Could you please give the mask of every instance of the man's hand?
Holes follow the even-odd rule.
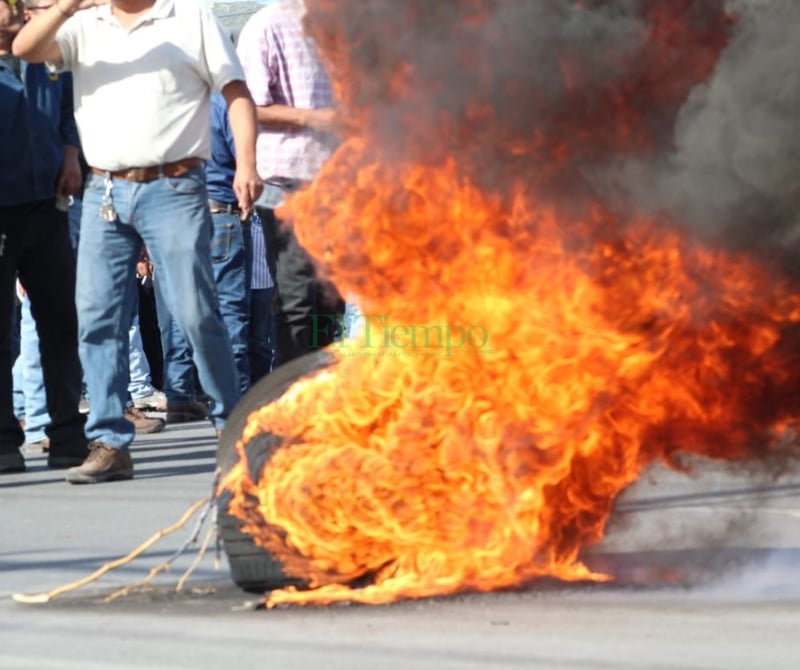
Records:
[[[69,145],[64,145],[64,157],[58,177],[56,188],[56,195],[62,197],[73,195],[77,195],[80,191],[83,179],[79,160],[77,147]]]
[[[109,0],[57,0],[56,7],[65,14],[71,15],[77,11],[101,5],[108,4]]]
[[[148,279],[152,280],[154,272],[154,268],[148,252],[146,246],[143,246],[140,252],[140,256],[136,265],[136,272],[137,276],[143,283]]]
[[[241,219],[245,220],[250,216],[255,202],[261,194],[263,190],[263,184],[254,166],[237,165],[233,183],[233,188],[238,200],[238,204],[241,211]]]

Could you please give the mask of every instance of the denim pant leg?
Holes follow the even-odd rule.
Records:
[[[70,236],[72,247],[77,255],[77,251],[80,235],[80,222],[82,214],[82,200],[78,197],[74,197],[73,202],[68,211],[68,216]]]
[[[185,404],[195,399],[198,394],[196,375],[192,358],[192,352],[187,342],[167,308],[161,288],[160,272],[156,271],[156,276],[154,282],[158,319],[163,355],[163,390],[167,398],[168,405],[178,405]]]
[[[45,432],[51,443],[51,450],[72,449],[85,444],[84,425],[85,420],[78,410],[81,388],[81,367],[78,355],[78,330],[75,306],[76,270],[75,256],[70,240],[66,214],[58,211],[49,200],[37,208],[32,225],[36,227],[38,233],[18,265],[19,276],[30,300],[31,311],[39,337],[39,348],[50,423]]]
[[[22,358],[18,353],[12,368],[13,408],[14,415],[20,420],[25,420],[25,401],[23,389],[23,377],[22,373],[23,363]]]
[[[343,337],[348,339],[357,337],[364,331],[364,323],[363,325],[364,316],[359,305],[356,301],[354,297],[350,297],[345,304],[344,313],[342,321],[343,329]]]
[[[218,295],[220,313],[229,335],[238,375],[240,394],[246,392],[250,384],[250,367],[248,353],[248,340],[249,298],[247,257],[242,226],[238,214],[212,213],[213,233],[210,248],[213,272]],[[165,357],[165,392],[170,404],[180,404],[196,397],[195,376],[191,358],[191,350],[163,303],[163,296],[158,292],[159,314],[164,314],[162,329],[162,347],[167,353]]]
[[[22,374],[23,362],[20,355],[21,351],[21,304],[15,303],[14,315],[12,319],[11,328],[11,360],[14,361],[12,370],[13,392],[13,410],[16,417],[21,420],[25,418],[25,401],[23,389]]]
[[[128,398],[127,388],[129,380],[129,330],[136,303],[135,263],[139,256],[142,240],[130,222],[134,189],[130,182],[114,180],[114,205],[119,215],[115,222],[107,223],[99,214],[104,190],[103,177],[90,175],[84,194],[78,255],[76,302],[78,310],[80,351],[90,402],[90,410],[86,428],[87,437],[125,451],[134,439],[134,425],[123,417]]]
[[[251,289],[250,310],[249,347],[251,378],[253,385],[273,370],[275,365],[275,345],[274,322],[272,306],[274,287],[262,289]]]
[[[214,229],[210,248],[213,272],[218,295],[220,313],[228,332],[236,365],[239,383],[239,389],[242,394],[250,387],[250,368],[248,352],[249,306],[249,284],[248,257],[242,225],[238,214],[214,213],[212,217]]]
[[[16,270],[16,257],[15,248],[25,222],[23,216],[24,212],[22,207],[0,207],[0,319],[10,327],[0,329],[0,452],[13,451],[24,443],[24,434],[13,411],[12,356],[12,342],[14,329],[10,326],[15,322],[17,309],[15,290]]]
[[[138,313],[135,312],[129,334],[129,365],[130,379],[128,387],[128,391],[133,399],[143,398],[151,395],[154,391],[151,380],[149,363],[144,351],[140,330]]]
[[[22,300],[21,309],[20,338],[20,355],[15,366],[19,368],[22,385],[21,389],[24,399],[25,433],[27,442],[37,442],[44,439],[47,426],[51,423],[47,407],[47,401],[40,352],[40,342],[36,324],[31,313],[30,301],[27,296]]]
[[[197,168],[178,178],[164,178],[138,185],[136,226],[147,246],[155,267],[156,278],[165,306],[189,344],[202,389],[212,400],[210,415],[216,427],[221,430],[229,413],[240,397],[238,380],[229,337],[220,315],[210,255],[210,246],[213,227],[208,207],[204,171]]]

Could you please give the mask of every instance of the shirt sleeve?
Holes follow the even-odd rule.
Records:
[[[80,147],[79,137],[74,115],[73,88],[72,76],[68,73],[61,76],[62,84],[61,114],[60,119],[60,132],[62,143],[71,146]]]
[[[231,81],[244,81],[245,77],[231,38],[227,35],[216,17],[207,5],[199,4],[203,46],[207,78],[213,90],[220,91]]]
[[[228,117],[228,109],[227,104],[224,98],[221,94],[214,94],[212,101],[212,132],[218,132],[220,137],[223,141],[231,157],[235,160],[235,147],[234,140]]]
[[[236,154],[235,147],[235,143],[231,127],[229,122],[227,106],[226,106],[223,112],[223,126],[226,143],[232,157],[235,159]]]
[[[256,106],[267,106],[275,103],[271,91],[276,80],[278,71],[277,62],[278,55],[274,33],[269,23],[265,26],[260,22],[251,20],[245,27],[240,34],[237,52],[243,67],[247,85]],[[253,18],[258,18],[258,13]]]

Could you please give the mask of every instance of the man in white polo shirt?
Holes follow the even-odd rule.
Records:
[[[203,390],[212,400],[210,415],[218,431],[240,395],[230,343],[218,311],[209,247],[212,229],[202,161],[209,157],[210,94],[217,89],[225,96],[237,154],[234,188],[244,215],[250,211],[262,188],[255,166],[256,113],[231,42],[202,0],[112,0],[109,5],[89,0],[61,0],[27,24],[14,41],[13,52],[29,62],[50,62],[73,72],[76,118],[86,159],[92,169],[84,195],[78,261],[76,300],[79,318],[80,353],[92,406],[86,426],[91,452],[84,464],[68,471],[67,480],[76,484],[132,478],[133,467],[128,448],[134,437],[133,425],[124,419],[128,370],[127,333],[136,295],[134,267],[144,242],[154,263],[167,307],[190,343]]]

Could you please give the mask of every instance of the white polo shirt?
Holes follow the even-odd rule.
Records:
[[[76,119],[86,160],[93,167],[110,170],[158,165],[191,157],[208,158],[210,154],[210,93],[235,80],[245,80],[232,43],[208,7],[199,0],[157,0],[150,12],[139,19],[127,30],[121,27],[108,4],[80,11],[60,28],[56,36],[63,58],[61,66],[73,72]]]

